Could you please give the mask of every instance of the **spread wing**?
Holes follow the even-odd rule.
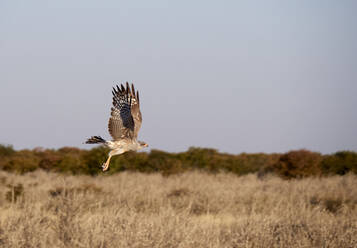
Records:
[[[131,94],[132,96],[131,112],[134,122],[134,138],[137,139],[139,131],[141,127],[142,121],[142,115],[140,109],[139,93],[137,90],[135,94],[135,89],[133,83],[132,86]]]
[[[141,126],[142,119],[140,110],[139,99],[139,94],[137,90],[136,94],[133,83],[130,88],[128,83],[126,83],[126,88],[122,85],[115,88],[113,86],[113,106],[111,109],[111,116],[109,119],[108,127],[110,135],[112,136],[113,140],[128,139],[136,139],[138,135],[139,130]]]

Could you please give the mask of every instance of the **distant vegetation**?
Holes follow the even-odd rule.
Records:
[[[143,152],[137,153],[126,153],[120,156],[116,156],[112,158],[109,174],[111,174],[122,171],[136,171],[150,173],[155,172],[159,172],[165,175],[181,173],[192,170],[200,170],[214,173],[222,171],[226,172],[230,172],[237,175],[244,175],[250,173],[256,173],[262,177],[268,173],[273,173],[285,178],[299,178],[311,176],[342,175],[349,173],[353,173],[357,174],[357,153],[352,151],[340,151],[333,154],[323,155],[319,153],[306,150],[298,150],[292,151],[282,154],[269,154],[259,153],[251,154],[243,153],[236,155],[221,153],[214,149],[199,148],[191,147],[186,152],[176,153],[170,153],[158,150],[152,150],[148,153]],[[14,150],[10,145],[0,145],[0,169],[21,174],[39,169],[54,172],[60,172],[72,174],[83,174],[94,175],[102,173],[100,166],[107,159],[108,149],[104,147],[97,147],[90,150],[83,150],[78,148],[66,147],[55,150],[51,149],[36,148],[32,150]]]

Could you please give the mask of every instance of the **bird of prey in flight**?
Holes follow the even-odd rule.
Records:
[[[118,155],[128,151],[137,151],[145,147],[149,147],[147,143],[137,140],[142,121],[142,116],[140,110],[139,92],[135,90],[134,85],[129,86],[128,82],[126,82],[126,88],[124,85],[113,87],[113,106],[111,109],[111,115],[109,119],[108,128],[109,132],[113,139],[112,141],[108,141],[99,136],[93,136],[84,143],[89,144],[102,144],[110,148],[107,161],[102,166],[103,171],[108,170],[111,157],[115,155]]]

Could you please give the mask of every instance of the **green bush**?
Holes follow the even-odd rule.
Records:
[[[8,157],[4,158],[4,162],[2,166],[3,169],[7,171],[13,171],[17,172],[21,174],[28,172],[30,172],[35,170],[40,167],[39,166],[40,159],[33,152],[29,150],[21,150]]]
[[[146,167],[150,168],[150,171],[157,172],[161,172],[165,175],[175,174],[180,173],[188,169],[184,167],[181,161],[177,158],[177,154],[169,153],[157,150],[152,150],[149,154],[147,158],[146,165]]]
[[[101,146],[93,148],[91,150],[85,151],[81,158],[83,162],[84,165],[87,165],[80,171],[85,174],[95,175],[101,172],[101,165],[106,161],[109,151],[109,149],[105,147]]]
[[[4,145],[0,144],[0,158],[2,158],[10,156],[14,154],[15,154],[16,151],[15,151],[11,145]]]
[[[324,174],[334,174],[343,175],[350,172],[357,174],[357,154],[356,152],[348,151],[341,151],[334,154],[324,156],[324,157],[321,163],[321,168]]]

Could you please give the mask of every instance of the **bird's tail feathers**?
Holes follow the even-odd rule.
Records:
[[[92,136],[91,138],[87,139],[88,140],[84,143],[89,144],[93,144],[102,143],[106,143],[106,139],[105,141],[102,137],[98,136]]]

